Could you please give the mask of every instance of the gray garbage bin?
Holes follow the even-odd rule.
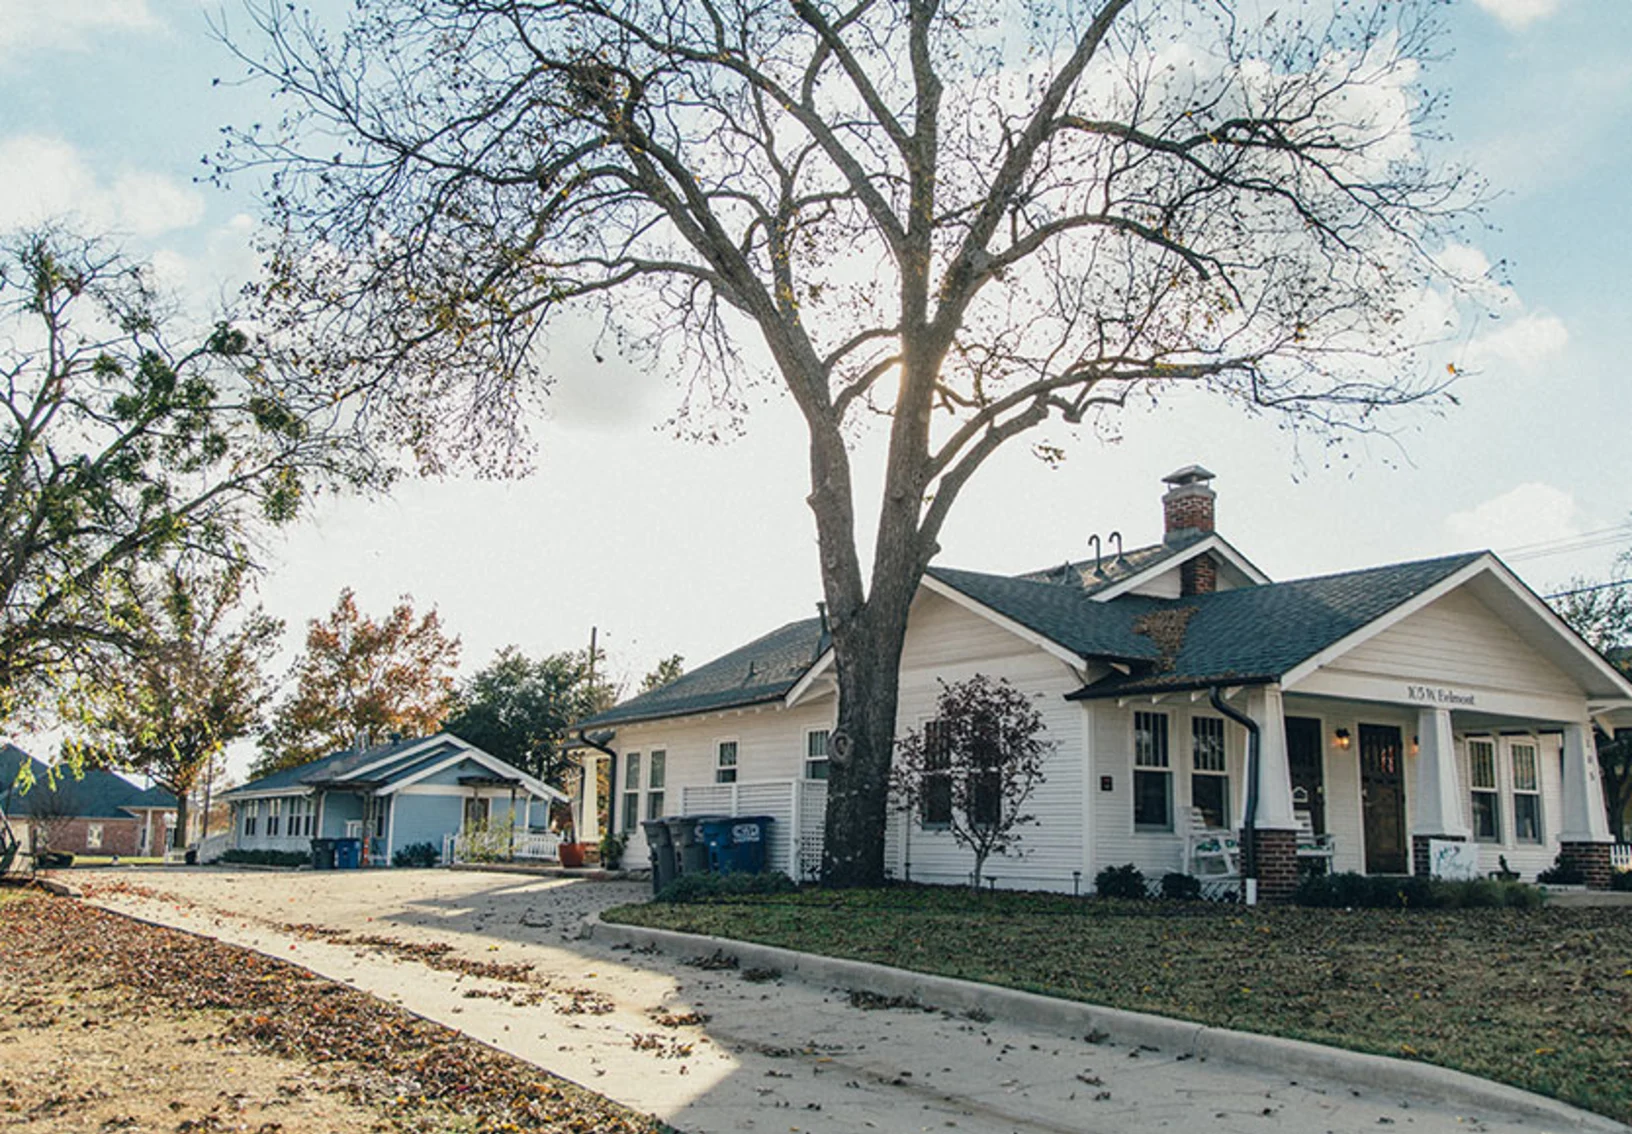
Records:
[[[653,894],[659,893],[674,880],[677,870],[674,842],[667,822],[661,819],[643,821],[641,825],[647,842],[652,874]]]
[[[715,815],[671,817],[666,820],[675,848],[678,874],[695,873],[707,873],[710,867],[708,846],[703,837],[701,826],[704,822],[725,818]]]
[[[312,867],[317,870],[332,870],[336,868],[336,840],[332,838],[320,838],[311,839]]]

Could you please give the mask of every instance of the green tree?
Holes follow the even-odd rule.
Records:
[[[660,660],[655,668],[643,677],[638,690],[640,694],[648,693],[672,683],[684,675],[684,658],[678,654],[674,654]]]
[[[532,661],[515,646],[507,646],[483,669],[470,678],[460,692],[459,708],[444,726],[454,734],[558,787],[564,785],[565,772],[575,765],[566,759],[561,747],[574,723],[615,702],[615,693],[600,675],[591,675],[587,651],[561,652]]]
[[[378,472],[359,445],[345,438],[331,397],[317,402],[285,386],[253,341],[224,321],[198,334],[154,292],[146,268],[96,240],[51,227],[0,240],[0,479],[0,728],[28,728],[47,722],[59,696],[85,675],[87,663],[109,652],[138,647],[140,615],[130,604],[143,567],[177,554],[222,563],[247,563],[257,526],[292,519],[314,482],[371,480]]]
[[[179,801],[174,838],[185,845],[190,797],[204,771],[232,742],[257,733],[270,692],[263,670],[277,649],[284,625],[258,608],[243,612],[246,569],[236,565],[217,572],[190,572],[174,566],[144,588],[133,604],[138,616],[132,630],[137,644],[132,655],[103,658],[96,667],[79,720],[79,734],[68,749],[87,764],[146,774]]]
[[[1445,328],[1416,318],[1451,275],[1437,259],[1479,195],[1464,173],[1438,164],[1421,132],[1440,104],[1420,83],[1440,47],[1433,0],[1306,5],[1264,15],[1228,0],[1092,0],[1071,4],[716,0],[380,0],[336,36],[285,4],[257,3],[239,56],[279,97],[280,130],[230,132],[220,171],[271,169],[268,317],[305,338],[313,378],[368,395],[383,432],[412,438],[417,450],[505,461],[524,451],[518,425],[539,378],[535,345],[561,311],[590,311],[631,354],[691,376],[680,427],[713,438],[745,408],[747,383],[777,381],[803,416],[818,555],[838,683],[823,876],[840,885],[880,882],[900,660],[910,604],[958,495],[993,453],[1050,421],[1114,432],[1120,408],[1198,390],[1299,427],[1379,429],[1380,409],[1437,397],[1446,367],[1417,349]],[[888,436],[879,484],[855,483],[854,442],[875,421]],[[1047,459],[1063,451],[1046,436],[1033,448]]]
[[[1622,672],[1632,678],[1632,551],[1619,556],[1613,577],[1607,581],[1575,579],[1567,590],[1551,601],[1560,616],[1588,642]],[[1618,729],[1613,736],[1597,730],[1595,737],[1608,813],[1621,841],[1632,841],[1632,730]]]
[[[445,635],[436,610],[417,616],[407,595],[379,622],[359,612],[352,589],[343,589],[328,617],[309,621],[305,653],[298,658],[291,672],[296,687],[274,710],[271,726],[260,738],[260,755],[251,772],[256,776],[311,762],[337,750],[385,742],[393,733],[411,737],[433,734],[454,704],[460,642]]]

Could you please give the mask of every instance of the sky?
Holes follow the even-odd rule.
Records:
[[[1538,593],[1610,574],[1616,554],[1632,545],[1632,477],[1627,476],[1625,356],[1632,337],[1632,227],[1625,222],[1632,176],[1632,5],[1620,0],[1464,0],[1451,9],[1445,57],[1427,77],[1449,95],[1446,146],[1492,182],[1491,226],[1472,242],[1509,277],[1496,318],[1465,346],[1455,408],[1398,417],[1393,435],[1350,446],[1343,458],[1212,400],[1190,396],[1128,413],[1114,442],[1050,431],[1069,459],[1049,469],[1019,446],[994,458],[965,492],[943,533],[941,564],[1014,573],[1088,556],[1088,536],[1120,531],[1128,548],[1160,539],[1162,475],[1195,462],[1215,472],[1219,530],[1273,578],[1286,579],[1477,548],[1495,548]],[[675,438],[662,427],[681,397],[675,377],[592,360],[584,335],[566,327],[550,348],[557,384],[535,429],[536,471],[523,481],[405,480],[388,499],[332,499],[274,539],[259,599],[287,624],[285,667],[305,630],[350,585],[364,611],[381,616],[404,594],[462,638],[462,674],[473,672],[509,643],[534,656],[584,646],[596,626],[614,675],[632,685],[663,656],[679,653],[694,667],[787,621],[812,615],[820,593],[801,424],[789,401],[761,389],[741,438],[712,447]],[[272,115],[265,92],[233,81],[240,71],[210,29],[245,24],[238,9],[188,0],[0,0],[0,231],[58,216],[116,236],[194,310],[214,309],[255,271],[256,186],[247,180],[222,189],[200,179],[221,127]],[[875,453],[857,452],[858,482],[878,473]]]

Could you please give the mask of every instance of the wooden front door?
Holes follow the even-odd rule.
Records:
[[[1409,845],[1406,839],[1401,734],[1397,727],[1360,724],[1359,728],[1365,864],[1367,874],[1405,874],[1409,867]]]
[[[1285,728],[1294,810],[1309,812],[1314,833],[1325,834],[1323,758],[1323,729],[1320,721],[1312,718],[1286,717]]]

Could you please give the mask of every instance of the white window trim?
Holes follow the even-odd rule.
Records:
[[[742,746],[739,738],[734,736],[724,736],[716,739],[713,744],[713,768],[714,772],[713,783],[717,785],[741,782],[742,756]],[[721,763],[721,747],[727,744],[734,745],[734,762],[730,767],[733,773],[731,780],[720,779],[720,773],[726,766]]]
[[[1194,713],[1188,715],[1188,726],[1186,730],[1189,741],[1189,776],[1186,780],[1186,789],[1190,793],[1189,806],[1198,806],[1194,798],[1194,777],[1199,776],[1221,779],[1224,784],[1222,826],[1229,827],[1234,823],[1233,808],[1235,804],[1231,768],[1230,730],[1224,717],[1208,713]],[[1211,721],[1217,723],[1222,769],[1202,769],[1196,761],[1196,725],[1197,721]],[[1173,740],[1169,735],[1169,765],[1172,763],[1171,744]]]
[[[1513,829],[1509,808],[1504,801],[1504,784],[1503,765],[1505,761],[1507,746],[1497,735],[1467,737],[1464,742],[1467,754],[1467,774],[1470,826],[1473,841],[1481,845],[1505,847],[1511,846],[1510,835]],[[1473,808],[1473,797],[1475,793],[1495,796],[1496,838],[1480,837],[1477,830],[1477,815]],[[1494,783],[1488,787],[1475,786],[1475,761],[1473,749],[1475,745],[1489,745]]]
[[[834,730],[834,726],[824,726],[817,728],[807,728],[804,732],[804,741],[801,759],[801,778],[809,782],[816,782],[814,777],[810,776],[810,766],[817,761],[810,756],[810,742],[813,735],[820,733],[826,734],[828,739],[824,747],[826,753],[819,761],[828,767],[829,774],[831,770],[831,737]]]
[[[640,823],[643,789],[643,778],[648,772],[647,755],[638,749],[623,752],[623,781],[619,794],[619,819],[625,835],[630,834]],[[634,821],[633,826],[628,823],[630,812],[627,801],[632,797],[634,801],[633,813]],[[630,777],[630,762],[635,764],[635,775]]]
[[[1543,788],[1543,768],[1545,763],[1539,736],[1503,736],[1497,752],[1498,778],[1506,778],[1505,805],[1508,837],[1505,845],[1516,847],[1545,846],[1547,829]],[[1535,789],[1531,792],[1518,790],[1514,764],[1514,747],[1520,745],[1529,747],[1534,754]],[[1519,838],[1517,815],[1517,799],[1522,794],[1536,799],[1536,813],[1539,838],[1532,840]]]
[[[1176,813],[1179,805],[1176,795],[1172,750],[1174,713],[1154,708],[1137,709],[1129,713],[1127,729],[1128,750],[1130,759],[1130,796],[1128,813],[1134,834],[1166,837],[1176,833]],[[1162,826],[1138,823],[1136,818],[1138,802],[1137,784],[1140,773],[1166,775],[1168,779],[1167,797],[1168,815],[1166,824]],[[1137,719],[1139,715],[1159,716],[1165,720],[1165,764],[1161,766],[1138,764]]]
[[[657,815],[652,815],[652,801],[656,798],[662,799],[665,811],[667,799],[667,760],[668,750],[666,746],[653,746],[648,749],[646,760],[645,787],[645,796],[640,814],[649,820],[661,817],[661,813]],[[663,783],[653,783],[657,763],[654,757],[660,755],[663,759]]]

